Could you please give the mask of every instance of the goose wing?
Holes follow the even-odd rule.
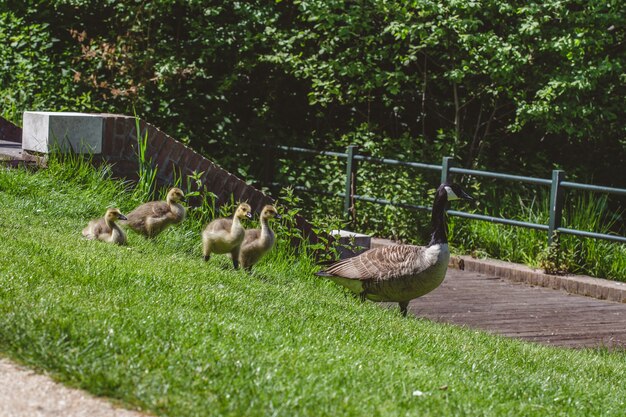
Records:
[[[214,233],[223,231],[229,233],[230,233],[232,226],[233,220],[230,218],[218,218],[209,223],[206,227],[205,231]]]
[[[166,202],[162,201],[153,201],[155,202],[146,203],[150,205],[151,213],[152,217],[160,217],[167,216],[171,211],[170,207],[169,206]]]
[[[170,209],[166,202],[160,201],[154,201],[152,202],[144,203],[137,207],[129,213],[125,216],[132,219],[144,218],[149,217],[161,217],[167,214],[170,210]]]
[[[436,262],[436,258],[431,257],[427,255],[425,247],[409,245],[395,245],[379,248],[375,248],[367,251],[358,256],[342,260],[328,267],[321,275],[331,275],[351,279],[364,281],[371,280],[389,280],[405,276],[418,274],[431,266]]]
[[[261,230],[259,229],[246,229],[245,231],[245,235],[244,239],[242,243],[242,247],[252,243],[259,239],[260,239],[261,234]]]
[[[91,239],[96,239],[100,235],[106,233],[110,233],[111,229],[107,226],[105,220],[102,218],[90,221],[87,227],[83,229],[82,233],[86,238]]]

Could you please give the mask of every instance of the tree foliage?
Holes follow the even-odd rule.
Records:
[[[0,34],[11,41],[0,45],[3,114],[30,109],[65,110],[95,110],[138,114],[205,152],[233,171],[268,182],[277,176],[271,151],[258,145],[295,144],[338,150],[350,143],[358,143],[374,154],[433,162],[448,154],[465,166],[544,176],[556,165],[579,177],[594,177],[595,182],[626,186],[622,171],[626,160],[625,118],[626,74],[625,30],[626,8],[621,0],[549,0],[542,2],[479,0],[398,0],[288,0],[232,2],[200,1],[25,0],[0,3]],[[290,165],[282,170],[291,175],[300,168]],[[329,169],[325,182],[334,181]]]

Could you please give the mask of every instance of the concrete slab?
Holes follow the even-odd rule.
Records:
[[[332,230],[331,235],[334,239],[338,239],[342,246],[339,249],[340,258],[343,259],[355,256],[371,248],[371,236],[365,234],[344,230]]]
[[[36,112],[26,111],[23,115],[23,125],[22,148],[27,151],[43,153],[49,153],[54,150],[65,152],[100,154],[102,150],[103,134],[103,117],[99,114],[91,114],[67,112]]]
[[[26,165],[31,166],[35,166],[45,164],[45,158],[34,156],[27,153],[22,150],[21,143],[9,141],[0,140],[0,163],[4,166],[9,166],[13,167]]]

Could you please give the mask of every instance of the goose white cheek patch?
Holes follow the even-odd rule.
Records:
[[[448,198],[448,201],[456,200],[460,199],[455,193],[450,186],[445,186],[444,189],[446,190]]]

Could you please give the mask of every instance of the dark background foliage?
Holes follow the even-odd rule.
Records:
[[[137,114],[198,149],[228,169],[262,186],[274,182],[309,184],[324,189],[341,190],[342,163],[326,159],[292,160],[271,150],[273,144],[299,145],[319,149],[343,150],[350,143],[358,144],[365,154],[436,163],[444,156],[453,156],[461,166],[546,177],[554,167],[566,169],[568,178],[615,186],[626,186],[626,117],[626,58],[625,37],[626,7],[622,1],[547,0],[542,2],[496,1],[421,1],[257,0],[241,2],[196,1],[30,0],[0,2],[0,47],[1,113],[19,123],[23,110],[83,110]],[[417,173],[373,169],[361,183],[368,189],[420,203],[425,177]]]

